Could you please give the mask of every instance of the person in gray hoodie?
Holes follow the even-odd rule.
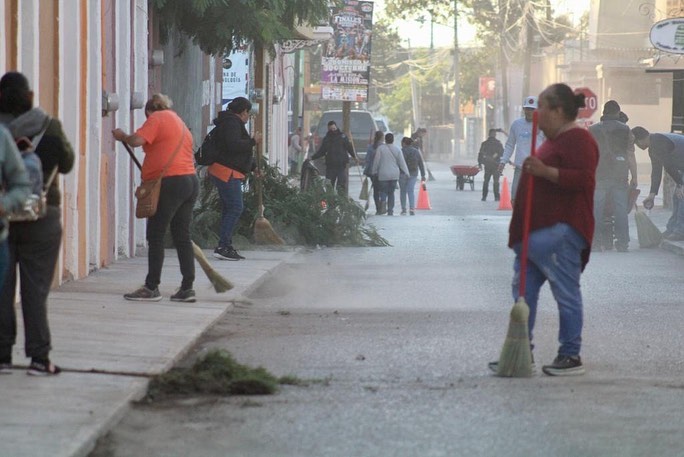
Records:
[[[61,370],[50,361],[51,339],[47,315],[47,300],[60,251],[62,233],[59,180],[53,180],[46,194],[47,210],[45,216],[33,221],[11,222],[9,229],[9,268],[0,295],[0,367],[12,367],[12,348],[16,341],[16,328],[15,299],[18,264],[21,277],[21,303],[24,320],[25,344],[25,354],[32,359],[27,374],[38,376],[57,375]],[[33,105],[33,95],[26,77],[22,73],[8,72],[0,80],[0,123],[8,128],[15,140],[25,136],[32,142],[45,127],[44,135],[32,145],[42,164],[44,180],[48,179],[54,167],[59,173],[66,174],[72,169],[75,157],[71,146],[65,135],[60,122]]]
[[[379,215],[386,214],[392,217],[394,206],[394,192],[401,173],[408,175],[410,174],[401,150],[394,143],[394,135],[388,132],[385,136],[385,144],[378,146],[375,155],[372,168],[372,174],[377,175],[380,189],[380,207]]]

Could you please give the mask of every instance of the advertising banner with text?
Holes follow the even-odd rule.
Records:
[[[333,36],[324,46],[321,69],[321,99],[362,102],[367,101],[370,78],[370,65],[372,34],[373,2],[367,1],[345,0],[343,7],[332,8],[331,25],[333,29]]]

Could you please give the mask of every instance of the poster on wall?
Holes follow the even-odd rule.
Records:
[[[235,50],[223,58],[222,100],[222,110],[226,109],[228,104],[236,97],[244,97],[248,98],[249,72],[249,63],[250,53],[245,49],[243,50]]]
[[[372,35],[373,2],[367,1],[345,0],[343,6],[332,8],[331,25],[333,29],[333,35],[324,46],[321,65],[321,99],[328,100],[366,102],[368,98],[368,88],[370,80],[370,66]]]

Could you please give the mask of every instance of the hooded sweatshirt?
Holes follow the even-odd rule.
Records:
[[[52,171],[56,166],[59,173],[65,174],[72,170],[75,158],[73,150],[65,135],[60,121],[55,118],[51,118],[46,131],[39,143],[34,145],[36,153],[41,160],[44,180],[48,179]],[[44,126],[48,116],[42,109],[36,107],[16,117],[8,113],[0,113],[0,124],[6,125],[14,139],[24,136],[31,139],[39,133]],[[61,203],[61,194],[59,187],[58,180],[54,179],[48,190],[46,200],[48,205],[58,207]]]

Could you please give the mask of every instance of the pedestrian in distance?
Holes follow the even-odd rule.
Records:
[[[377,175],[380,187],[380,208],[379,215],[386,214],[389,216],[393,216],[395,190],[401,173],[410,175],[402,153],[394,143],[394,135],[388,132],[385,136],[385,144],[380,145],[377,149],[375,155],[372,168],[372,173]]]
[[[541,145],[536,155],[526,158],[522,165],[523,171],[509,229],[509,246],[516,253],[512,289],[514,300],[519,299],[520,266],[524,217],[529,189],[528,181],[533,180],[534,190],[531,200],[531,214],[526,275],[525,299],[529,307],[529,338],[532,343],[540,288],[548,281],[559,310],[559,344],[558,355],[550,365],[543,366],[543,373],[554,376],[580,375],[586,372],[580,356],[583,321],[583,304],[580,289],[580,276],[588,261],[594,230],[593,201],[596,168],[599,154],[597,144],[590,133],[575,123],[579,108],[584,106],[584,94],[575,94],[566,84],[555,84],[546,88],[539,96],[538,123],[547,140]]]
[[[478,156],[478,165],[481,170],[484,166],[484,179],[482,191],[482,201],[486,201],[488,192],[490,178],[493,181],[492,185],[495,201],[500,201],[499,184],[499,166],[500,160],[503,154],[503,145],[496,137],[497,129],[490,129],[488,133],[488,137],[481,145]]]
[[[410,215],[415,215],[415,187],[417,180],[419,170],[421,175],[421,184],[425,182],[426,176],[423,160],[420,151],[412,146],[413,140],[405,136],[401,141],[402,147],[402,154],[408,170],[410,174],[401,173],[399,179],[401,211],[401,215],[407,215],[406,206],[408,196],[409,212]]]
[[[347,168],[349,161],[349,157],[353,158],[358,166],[361,163],[355,153],[352,143],[344,133],[339,130],[335,121],[329,121],[327,125],[328,130],[322,141],[318,151],[311,157],[312,161],[325,156],[326,174],[326,179],[330,181],[332,187],[337,189],[340,194],[346,195],[348,188],[348,173]]]
[[[604,106],[600,122],[589,127],[589,131],[593,136],[599,147],[599,161],[596,173],[596,188],[594,196],[594,216],[596,224],[592,249],[596,251],[610,250],[614,247],[620,252],[627,252],[629,243],[628,207],[629,189],[628,174],[631,174],[631,185],[636,187],[637,181],[636,161],[634,153],[633,137],[628,126],[620,120],[620,105],[614,100],[609,100]],[[604,238],[605,210],[607,203],[612,209],[616,242],[614,243],[612,233]]]
[[[499,165],[499,173],[502,173],[506,165],[511,159],[514,154],[515,156],[513,164],[515,168],[513,180],[511,186],[511,200],[513,205],[516,197],[516,192],[522,171],[522,165],[525,159],[530,155],[530,150],[532,141],[532,118],[533,112],[537,109],[538,101],[536,96],[527,96],[523,103],[523,117],[515,120],[511,125],[510,130]],[[541,130],[537,135],[536,146],[540,147],[544,140],[544,134]]]
[[[219,229],[219,243],[213,254],[215,258],[222,260],[237,261],[246,259],[233,247],[233,236],[244,207],[243,198],[243,184],[248,174],[256,169],[256,162],[254,156],[253,148],[262,142],[261,132],[256,132],[252,138],[245,126],[249,120],[252,107],[251,101],[243,97],[237,97],[230,102],[226,111],[220,112],[218,116],[214,121],[219,134],[218,140],[222,153],[216,162],[209,166],[208,173],[211,180],[217,189],[222,205],[221,219]]]
[[[290,174],[300,174],[303,161],[304,152],[304,148],[302,144],[301,131],[301,127],[297,127],[295,131],[290,138],[289,153],[289,158]]]
[[[643,201],[644,208],[650,209],[654,206],[654,197],[658,194],[662,179],[663,168],[676,184],[675,191],[672,197],[672,204],[673,212],[667,223],[663,238],[672,241],[684,241],[684,182],[682,178],[684,171],[684,136],[672,133],[651,133],[643,127],[639,126],[632,129],[636,145],[643,150],[648,149],[649,156],[652,165],[650,193]]]
[[[195,171],[192,135],[183,121],[172,109],[172,101],[165,94],[154,94],[145,106],[146,121],[134,134],[128,134],[118,128],[113,131],[114,138],[127,144],[132,147],[142,147],[145,155],[142,165],[141,176],[143,181],[156,179],[162,176],[157,212],[147,220],[146,237],[148,244],[148,271],[143,286],[132,292],[123,295],[126,300],[137,301],[160,301],[162,297],[159,288],[164,260],[164,236],[169,227],[179,261],[182,281],[178,290],[170,297],[170,301],[185,302],[192,302],[196,300],[194,291],[195,269],[194,256],[190,232],[193,208],[199,192],[199,182]]]
[[[374,137],[373,143],[369,144],[365,160],[364,175],[370,178],[373,190],[373,197],[376,209],[376,215],[379,213],[381,200],[380,197],[380,186],[377,174],[372,174],[372,168],[376,151],[379,146],[384,143],[384,133],[381,131],[376,131]]]
[[[17,282],[17,266],[19,271],[21,302],[24,323],[25,355],[32,359],[27,374],[41,376],[57,375],[62,370],[50,360],[51,338],[47,312],[47,300],[59,257],[62,234],[61,192],[59,188],[59,180],[53,179],[46,191],[46,214],[35,221],[10,222],[8,235],[9,257],[8,269],[0,295],[0,367],[12,367],[12,348],[16,342],[16,329],[15,298]],[[31,146],[40,160],[45,183],[55,168],[58,173],[65,174],[72,170],[75,155],[59,121],[33,105],[33,93],[25,76],[17,72],[8,72],[0,80],[0,123],[6,126],[15,140],[25,137],[31,142]]]

